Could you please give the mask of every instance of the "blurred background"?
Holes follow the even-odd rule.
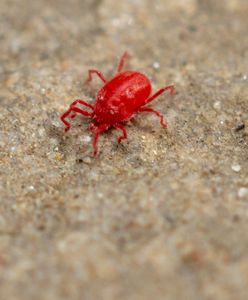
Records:
[[[0,299],[53,299],[112,299],[147,300],[152,298],[173,300],[190,299],[247,299],[248,295],[248,167],[247,151],[248,131],[248,34],[248,2],[244,0],[154,0],[129,0],[125,1],[103,0],[35,0],[0,0],[0,275]],[[73,100],[80,98],[94,103],[95,94],[103,84],[96,77],[91,84],[85,84],[88,69],[93,67],[101,70],[108,79],[115,75],[119,57],[125,50],[132,54],[125,67],[142,72],[150,78],[154,91],[167,84],[174,83],[177,91],[174,97],[164,94],[150,105],[163,114],[168,124],[168,131],[161,128],[157,119],[150,115],[135,116],[127,123],[128,139],[121,145],[117,144],[118,131],[108,130],[99,141],[100,156],[92,158],[91,134],[87,129],[88,119],[81,117],[75,119],[73,129],[65,135],[59,117]]]

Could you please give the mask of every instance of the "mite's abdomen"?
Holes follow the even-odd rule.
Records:
[[[120,122],[128,118],[140,107],[144,104],[144,102],[149,96],[151,92],[151,86],[149,81],[147,77],[140,73],[132,71],[127,71],[117,75],[111,80],[104,85],[97,95],[95,109],[94,111],[96,120],[100,123],[106,123],[111,124]]]

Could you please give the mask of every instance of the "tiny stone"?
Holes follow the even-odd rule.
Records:
[[[120,23],[120,19],[118,18],[114,18],[112,21],[112,25],[116,27],[119,27],[121,22]]]
[[[97,192],[97,197],[99,198],[103,198],[104,194],[100,192]]]
[[[216,101],[214,104],[214,108],[218,110],[221,108],[221,102],[220,101]]]
[[[40,128],[39,130],[38,128],[38,134],[40,137],[44,136],[45,132],[45,129],[44,128]]]
[[[29,192],[30,191],[34,191],[35,189],[33,185],[32,185],[28,187]]]
[[[243,197],[247,195],[248,195],[248,188],[243,187],[239,189],[238,194],[239,197]]]
[[[233,171],[238,172],[241,170],[241,166],[238,164],[234,165],[231,166],[233,167],[231,167]]]
[[[87,164],[90,164],[91,162],[91,158],[88,156],[87,156],[83,158],[82,161]]]
[[[155,69],[159,69],[160,67],[160,63],[156,61],[156,62],[153,63],[153,68]]]
[[[248,79],[248,75],[243,75],[242,79],[245,80],[247,80]]]
[[[91,141],[91,137],[88,135],[84,135],[86,136],[81,136],[80,139],[81,142],[87,144]]]

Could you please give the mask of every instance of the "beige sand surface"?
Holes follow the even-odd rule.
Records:
[[[0,0],[0,250],[0,300],[112,300],[185,300],[248,300],[248,26],[248,2],[244,0],[154,0],[128,0],[124,1],[104,0],[35,0]],[[168,131],[161,128],[157,119],[148,115],[136,115],[127,125],[129,137],[121,146],[117,144],[118,131],[110,130],[100,138],[100,156],[92,160],[91,134],[87,131],[88,119],[78,117],[71,131],[65,134],[59,116],[75,98],[83,98],[93,103],[95,94],[102,84],[96,77],[90,86],[84,84],[88,67],[98,67],[109,79],[114,74],[119,57],[126,49],[133,55],[127,66],[148,75],[155,90],[174,81],[178,92],[174,99],[165,94],[152,103],[152,107],[162,112],[169,124]]]

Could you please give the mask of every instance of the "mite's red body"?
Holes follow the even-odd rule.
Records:
[[[149,81],[146,76],[137,72],[131,71],[126,71],[121,73],[116,76],[111,80],[104,85],[97,94],[95,107],[94,112],[94,119],[99,123],[108,123],[110,125],[124,121],[127,119],[142,106],[150,94],[151,90],[151,86]]]
[[[175,90],[173,85],[166,86],[158,91],[151,97],[151,85],[149,79],[144,75],[138,72],[132,71],[126,71],[122,72],[124,62],[128,55],[127,53],[124,53],[119,63],[118,70],[118,74],[109,81],[106,80],[102,74],[97,70],[89,70],[89,74],[88,81],[91,81],[93,73],[97,74],[105,84],[98,92],[96,98],[96,102],[94,106],[82,100],[77,100],[72,103],[69,108],[61,117],[62,122],[66,125],[65,131],[70,130],[71,124],[65,119],[73,112],[70,117],[74,118],[78,113],[93,119],[90,128],[94,134],[93,144],[94,150],[94,157],[97,153],[97,142],[100,134],[106,130],[111,126],[121,130],[122,134],[118,140],[119,144],[123,139],[127,138],[127,134],[123,122],[130,118],[134,113],[143,112],[148,112],[153,113],[160,118],[160,122],[163,127],[167,126],[163,119],[163,116],[158,112],[149,107],[144,106],[167,90],[170,90],[171,95],[175,93]],[[83,110],[77,106],[79,104],[87,107],[92,111]]]

